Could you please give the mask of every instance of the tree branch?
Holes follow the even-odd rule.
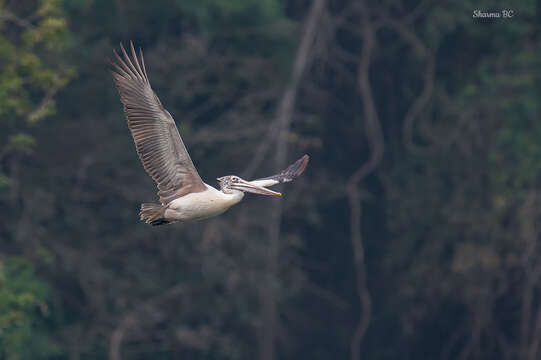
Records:
[[[363,1],[359,3],[361,15],[362,35],[362,43],[361,56],[358,68],[358,84],[363,107],[364,127],[371,152],[369,160],[353,173],[347,183],[347,193],[350,210],[350,229],[356,275],[356,286],[360,304],[359,322],[351,340],[350,349],[351,360],[358,360],[360,356],[360,346],[370,323],[372,304],[367,282],[364,248],[361,232],[361,205],[358,186],[363,179],[375,170],[381,161],[384,149],[383,136],[376,109],[369,78],[372,56],[375,45],[375,33],[370,18],[368,6]]]
[[[161,302],[179,295],[186,291],[184,284],[179,284],[174,286],[173,286],[166,291],[146,301],[138,306],[122,318],[118,325],[111,334],[109,346],[109,360],[122,360],[121,353],[122,344],[128,331],[140,324],[141,313],[145,312],[153,312],[156,306]],[[145,318],[149,318],[147,315]]]
[[[308,13],[301,40],[294,62],[291,82],[287,87],[278,107],[275,122],[277,126],[277,138],[275,158],[275,168],[280,169],[286,166],[287,156],[287,136],[294,113],[297,95],[301,79],[312,60],[312,50],[318,29],[317,24],[325,8],[325,0],[313,0],[312,5]],[[266,279],[265,284],[262,288],[262,312],[263,322],[259,340],[260,360],[272,360],[276,358],[275,347],[277,312],[276,290],[274,286],[277,270],[277,260],[280,247],[279,243],[282,211],[282,204],[279,200],[271,204],[270,217],[267,228],[269,244],[266,262]]]
[[[419,117],[421,113],[427,106],[432,96],[434,90],[435,68],[435,60],[432,53],[409,27],[403,22],[393,20],[386,16],[382,22],[386,26],[393,30],[403,39],[418,53],[425,58],[425,68],[423,84],[423,89],[406,114],[404,121],[403,132],[405,146],[410,150],[416,152],[423,152],[423,148],[416,145],[413,140],[413,121]]]

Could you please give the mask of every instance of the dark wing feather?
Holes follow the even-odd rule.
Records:
[[[114,51],[117,61],[110,63],[116,68],[112,72],[113,78],[123,104],[129,128],[135,143],[137,152],[145,170],[157,184],[159,197],[162,204],[166,204],[174,199],[192,192],[199,192],[207,190],[196,170],[181,138],[174,121],[168,111],[164,108],[152,89],[149,82],[145,67],[142,51],[140,50],[140,64],[132,43],[130,42],[133,63],[121,43],[120,44],[124,59]]]
[[[278,174],[260,179],[254,180],[254,182],[268,180],[273,180],[277,183],[283,183],[292,181],[303,173],[309,161],[310,157],[305,154],[305,155],[289,166],[284,170]],[[271,186],[270,185],[265,186]]]

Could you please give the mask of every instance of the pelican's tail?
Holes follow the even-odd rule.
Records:
[[[154,226],[159,225],[167,224],[170,222],[164,219],[164,207],[160,204],[148,203],[141,204],[140,216],[140,220],[145,222]]]

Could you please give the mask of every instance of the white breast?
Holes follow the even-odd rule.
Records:
[[[169,205],[165,212],[165,219],[171,220],[184,221],[199,220],[215,216],[224,212],[243,198],[244,192],[236,191],[231,194],[226,194],[206,184],[207,190],[196,193],[191,193],[180,198],[173,200]]]

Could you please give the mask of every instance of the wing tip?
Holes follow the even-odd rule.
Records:
[[[301,175],[304,171],[305,170],[310,159],[310,155],[306,154],[292,164],[282,173],[285,177],[284,181],[287,182],[291,181]]]
[[[119,74],[123,77],[136,77],[142,78],[143,81],[148,82],[148,77],[147,75],[143,57],[142,49],[139,46],[139,53],[141,64],[140,63],[132,40],[129,40],[129,44],[128,48],[133,58],[133,62],[122,42],[119,42],[119,46],[121,51],[121,55],[113,48],[113,53],[117,61],[109,58],[109,63],[115,68],[111,71]]]
[[[295,177],[300,176],[304,171],[305,170],[310,159],[310,157],[308,154],[304,154],[298,161],[297,159],[297,165],[294,174]]]

